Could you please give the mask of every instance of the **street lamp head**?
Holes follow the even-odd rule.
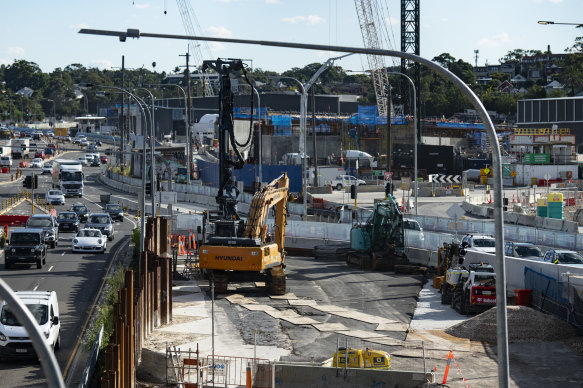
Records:
[[[544,25],[555,24],[553,21],[538,21],[538,24]]]

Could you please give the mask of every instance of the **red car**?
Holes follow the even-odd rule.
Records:
[[[42,151],[36,151],[34,157],[35,158],[40,158],[44,160],[45,158],[45,153]]]
[[[103,155],[101,157],[100,155],[100,160],[102,164],[104,164],[108,163],[108,159],[107,156]]]

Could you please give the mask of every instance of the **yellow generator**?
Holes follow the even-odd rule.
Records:
[[[211,219],[210,212],[206,212],[203,228],[204,243],[200,248],[200,268],[205,269],[214,284],[216,293],[226,293],[229,280],[229,275],[233,276],[235,272],[253,272],[267,275],[267,285],[271,294],[278,295],[285,295],[286,283],[284,269],[285,254],[284,247],[285,229],[287,213],[286,208],[289,186],[289,179],[285,173],[254,194],[246,223],[235,220]],[[269,210],[275,206],[275,228],[272,236],[268,235],[265,223]]]
[[[391,365],[391,356],[385,351],[372,350],[367,348],[366,350],[349,348],[347,353],[346,348],[339,348],[338,352],[334,354],[332,362],[332,367],[345,368],[343,367],[353,368],[389,369]]]

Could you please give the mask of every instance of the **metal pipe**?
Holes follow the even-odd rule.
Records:
[[[125,31],[117,31],[86,29],[81,29],[78,33],[110,36],[114,36],[125,41],[128,37],[132,38],[147,37],[186,40],[195,40],[258,45],[274,47],[282,47],[308,49],[322,51],[329,51],[390,56],[410,60],[424,65],[452,82],[470,101],[479,113],[489,137],[491,144],[498,144],[496,133],[492,122],[482,103],[469,86],[449,70],[429,60],[414,54],[399,51],[379,49],[283,42],[242,39],[207,37],[198,36],[143,33],[136,29],[129,29]],[[502,174],[501,155],[499,147],[493,147],[493,173],[495,182],[494,193],[494,208],[496,243],[496,257],[497,267],[496,286],[498,290],[502,290],[504,297],[497,299],[497,338],[498,360],[498,386],[504,388],[509,387],[509,366],[506,309],[506,281],[504,251],[504,232],[502,202]]]
[[[41,332],[37,322],[30,311],[4,280],[0,278],[0,299],[4,300],[10,307],[12,312],[16,317],[19,323],[23,325],[30,338],[35,351],[40,361],[40,364],[47,379],[48,386],[53,387],[65,387],[62,375],[54,353],[47,344],[44,334]]]
[[[414,126],[414,199],[415,215],[418,215],[418,177],[418,140],[417,135],[418,131],[417,104],[415,103],[413,104]],[[416,88],[414,83],[410,77],[403,73],[399,72],[387,72],[387,74],[391,74],[400,75],[406,78],[411,84],[413,92],[413,101],[417,101],[416,96]]]

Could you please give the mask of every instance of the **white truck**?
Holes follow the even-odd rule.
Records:
[[[56,159],[53,163],[52,183],[52,187],[60,189],[66,197],[69,196],[77,196],[82,197],[84,190],[84,176],[81,163],[77,160]]]
[[[28,138],[22,138],[18,139],[14,139],[11,146],[12,150],[12,158],[15,159],[20,159],[27,158],[29,154],[30,148],[30,139]]]

